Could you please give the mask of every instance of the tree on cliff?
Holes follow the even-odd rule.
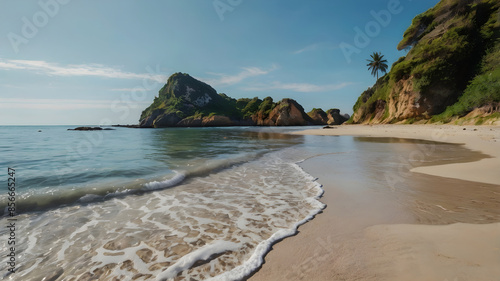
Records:
[[[372,75],[377,77],[377,81],[378,79],[378,72],[380,71],[386,74],[388,66],[387,64],[387,60],[383,59],[384,56],[379,53],[375,52],[369,56],[373,59],[367,59],[368,63],[367,66],[369,66],[368,70],[371,70]]]

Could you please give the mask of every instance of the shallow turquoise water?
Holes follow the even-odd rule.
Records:
[[[70,203],[90,194],[101,196],[118,192],[139,190],[144,189],[149,182],[165,182],[164,187],[171,185],[166,182],[178,173],[199,176],[236,163],[249,161],[269,152],[303,143],[304,137],[283,136],[279,132],[301,129],[297,128],[192,128],[146,129],[117,128],[109,131],[68,131],[69,126],[2,126],[0,130],[0,167],[5,170],[9,167],[16,169],[19,200],[27,200],[24,206],[29,208]],[[0,194],[0,202],[5,205],[5,195]]]

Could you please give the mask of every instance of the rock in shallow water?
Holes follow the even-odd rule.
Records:
[[[68,129],[66,130],[81,131],[90,131],[107,130],[115,130],[111,128],[92,127],[78,127],[73,129]]]

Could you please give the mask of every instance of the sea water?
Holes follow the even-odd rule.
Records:
[[[68,126],[16,127],[0,127],[0,166],[4,172],[5,189],[0,194],[0,202],[3,213],[1,224],[6,225],[9,218],[7,209],[8,195],[7,185],[8,167],[16,170],[16,257],[15,274],[5,270],[0,275],[7,280],[238,280],[248,275],[261,266],[264,256],[274,242],[295,233],[298,226],[310,219],[325,207],[318,199],[323,191],[318,183],[296,164],[302,160],[315,155],[318,151],[302,149],[314,147],[316,137],[295,136],[281,133],[304,128],[193,128],[147,129],[118,128],[104,131],[67,131]],[[350,149],[334,138],[329,138],[333,145],[325,144],[322,138],[321,153],[342,153]],[[8,254],[8,229],[2,228],[0,242],[3,258]]]

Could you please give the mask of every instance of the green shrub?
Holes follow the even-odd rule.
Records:
[[[266,97],[259,106],[258,108],[258,112],[260,112],[265,116],[269,115],[270,112],[274,109],[276,105],[271,97]]]

